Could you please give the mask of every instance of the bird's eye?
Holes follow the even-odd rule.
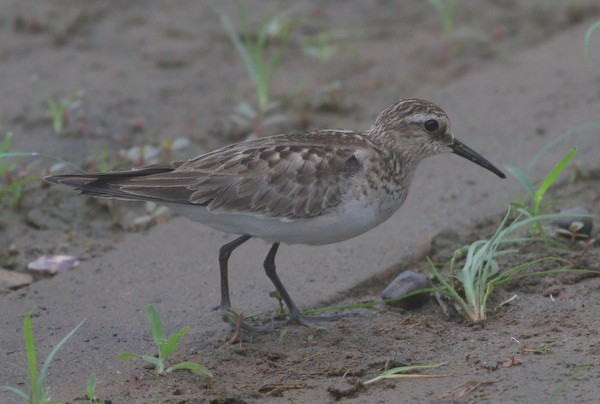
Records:
[[[440,127],[440,125],[438,121],[434,119],[431,119],[424,122],[424,127],[428,132],[433,133],[438,131]]]

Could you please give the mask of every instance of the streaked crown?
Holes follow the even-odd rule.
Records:
[[[369,130],[368,134],[372,141],[386,148],[391,153],[420,159],[437,154],[447,149],[448,145],[455,141],[450,129],[450,123],[447,115],[441,108],[429,101],[417,99],[403,99],[385,109],[378,117]]]

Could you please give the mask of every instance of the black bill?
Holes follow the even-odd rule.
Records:
[[[448,146],[452,151],[452,153],[467,159],[484,168],[492,172],[501,178],[506,178],[505,174],[502,172],[487,160],[479,154],[461,142],[455,139],[454,143]]]

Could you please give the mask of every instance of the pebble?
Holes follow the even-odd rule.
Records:
[[[429,284],[425,276],[419,273],[410,270],[406,270],[401,273],[382,291],[381,296],[384,300],[401,298],[411,292],[421,289],[428,288]],[[387,303],[393,306],[408,309],[416,308],[422,306],[428,299],[428,294],[420,294],[395,302]]]
[[[2,268],[0,268],[0,287],[10,289],[14,289],[25,286],[33,282],[33,278],[31,275]]]

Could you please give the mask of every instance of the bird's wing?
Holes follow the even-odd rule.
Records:
[[[219,213],[257,214],[270,217],[282,217],[293,219],[315,217],[323,213],[326,209],[336,206],[350,187],[352,179],[364,168],[355,153],[368,145],[361,135],[338,132],[329,133],[321,132],[288,136],[277,136],[238,143],[201,156],[184,163],[172,172],[134,179],[122,188],[125,192],[151,193],[156,197],[168,200],[175,189],[183,195],[187,193],[187,203],[206,206],[209,211]],[[179,181],[179,187],[174,182]]]
[[[144,169],[115,173],[108,173],[98,177],[87,176],[85,181],[80,181],[78,186],[65,180],[61,182],[80,189],[85,193],[100,196],[130,199],[152,200],[158,202],[191,204],[204,206],[213,213],[257,214],[269,217],[281,217],[293,220],[318,216],[328,209],[338,205],[351,186],[352,180],[363,168],[362,157],[367,152],[372,152],[370,142],[358,133],[334,131],[320,131],[306,134],[276,136],[237,143],[200,156],[182,163],[174,163],[176,168],[168,170],[162,166],[144,176]]]

